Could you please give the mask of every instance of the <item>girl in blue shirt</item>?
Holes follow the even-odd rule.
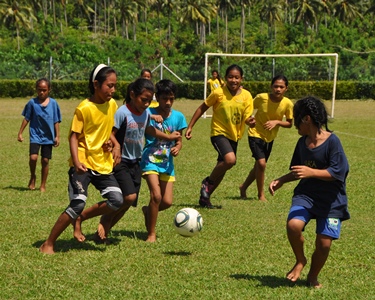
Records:
[[[290,172],[270,182],[269,190],[272,195],[285,183],[292,181],[300,180],[294,191],[291,208],[287,220],[287,235],[297,261],[292,269],[287,273],[287,279],[294,283],[299,278],[303,269],[307,262],[304,252],[304,239],[302,232],[311,219],[316,219],[316,233],[315,250],[312,256],[310,269],[307,278],[308,285],[318,289],[322,287],[318,280],[318,276],[328,257],[332,241],[339,238],[341,229],[341,222],[350,218],[346,190],[346,180],[349,170],[348,162],[339,138],[329,130],[327,125],[328,119],[327,113],[323,103],[318,99],[312,96],[308,96],[296,102],[294,109],[294,124],[301,136],[295,148],[290,167]]]

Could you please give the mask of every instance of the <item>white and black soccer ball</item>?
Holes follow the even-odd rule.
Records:
[[[174,225],[177,233],[185,237],[192,237],[198,234],[202,229],[203,225],[203,221],[202,217],[198,211],[192,208],[183,208],[177,212],[174,218]]]

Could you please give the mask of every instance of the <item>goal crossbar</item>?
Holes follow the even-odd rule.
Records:
[[[333,81],[332,99],[331,106],[331,118],[334,118],[334,108],[336,92],[337,77],[338,69],[338,53],[328,53],[306,54],[244,54],[222,53],[205,53],[205,63],[204,86],[204,100],[207,96],[207,91],[208,69],[208,58],[211,56],[244,57],[266,57],[270,58],[285,57],[333,57],[335,60],[334,74]],[[203,117],[208,117],[205,113]]]

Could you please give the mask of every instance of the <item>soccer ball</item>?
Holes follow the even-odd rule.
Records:
[[[177,212],[174,218],[174,225],[177,233],[185,237],[192,237],[198,234],[202,229],[203,225],[203,221],[202,217],[198,211],[192,208],[183,208]]]

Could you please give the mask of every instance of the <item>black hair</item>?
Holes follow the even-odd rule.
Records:
[[[215,72],[216,72],[217,76],[218,81],[219,80],[221,86],[223,82],[223,80],[222,80],[220,75],[218,71],[218,70],[214,69],[215,70],[212,70],[211,74]]]
[[[152,79],[152,73],[150,69],[146,68],[145,68],[141,70],[140,76],[142,77],[144,74],[145,73],[147,72],[150,73]]]
[[[155,87],[156,89],[156,94],[155,92],[156,97],[160,96],[162,94],[169,94],[173,93],[176,97],[177,87],[172,81],[167,79],[163,79],[156,83]]]
[[[51,89],[51,85],[50,81],[46,78],[42,77],[44,78],[41,78],[36,81],[36,86],[35,84],[36,88],[37,88],[40,83],[44,81],[44,83],[45,81],[48,87],[48,89]]]
[[[327,111],[323,102],[319,98],[310,95],[303,98],[297,101],[294,106],[293,111],[295,121],[295,127],[299,128],[303,118],[308,115],[309,115],[314,125],[318,128],[319,134],[321,129],[323,125],[327,131],[330,132],[332,131],[328,129],[328,116]]]
[[[104,66],[106,67],[101,68],[93,80],[94,71],[95,71],[97,67],[95,67],[92,71],[90,75],[89,82],[89,90],[92,95],[94,95],[95,92],[94,83],[93,81],[98,81],[100,87],[107,78],[108,74],[114,73],[115,75],[116,73],[116,71],[112,68],[108,66]]]
[[[226,70],[225,77],[227,77],[230,71],[235,70],[235,69],[239,71],[242,78],[243,76],[243,69],[239,66],[235,64],[233,64],[229,66]]]
[[[127,88],[127,92],[126,94],[125,101],[126,103],[130,103],[131,100],[130,93],[133,92],[135,96],[136,97],[142,94],[142,93],[145,89],[151,92],[152,93],[154,93],[155,89],[153,83],[149,80],[144,78],[140,78],[135,81],[129,84]]]
[[[286,76],[282,75],[277,75],[273,77],[271,82],[271,86],[276,82],[274,81],[280,80],[284,81],[287,88],[288,86],[288,80]]]

